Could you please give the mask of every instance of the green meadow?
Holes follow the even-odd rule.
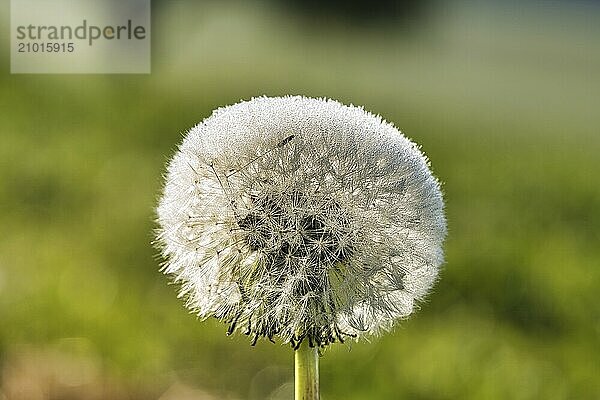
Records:
[[[152,246],[155,212],[165,166],[185,132],[217,108],[259,95],[299,94],[361,105],[391,121],[423,148],[443,186],[449,230],[445,264],[439,281],[418,312],[387,335],[364,342],[331,346],[321,357],[322,399],[600,399],[600,65],[598,8],[553,10],[447,6],[410,31],[392,26],[352,28],[341,23],[322,24],[278,10],[242,4],[163,2],[153,11],[151,75],[10,75],[6,30],[0,35],[0,202],[0,399],[292,399],[294,354],[289,346],[260,341],[254,348],[246,336],[226,337],[226,326],[216,321],[201,321],[186,311],[169,279],[160,273],[161,258]]]

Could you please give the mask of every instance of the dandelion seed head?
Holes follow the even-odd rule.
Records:
[[[215,317],[229,324],[228,333],[240,331],[252,337],[254,344],[258,338],[279,339],[296,346],[305,339],[312,345],[324,346],[349,337],[359,337],[390,329],[397,320],[408,317],[435,282],[443,257],[442,244],[447,231],[439,182],[431,174],[428,161],[416,145],[389,123],[359,107],[342,105],[334,100],[293,97],[261,97],[216,110],[211,116],[189,131],[169,164],[163,193],[158,206],[158,241],[166,261],[164,271],[181,285],[180,296],[185,299],[187,307],[202,318]]]

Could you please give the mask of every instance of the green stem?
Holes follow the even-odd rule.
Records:
[[[295,400],[319,400],[319,369],[318,364],[319,358],[317,346],[311,348],[305,339],[300,346],[295,352]]]

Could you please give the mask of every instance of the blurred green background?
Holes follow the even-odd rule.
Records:
[[[332,97],[346,103],[359,104],[393,122],[422,146],[444,186],[448,220],[447,261],[437,286],[419,312],[392,333],[365,343],[332,346],[321,359],[322,399],[600,399],[600,35],[600,4],[593,2],[429,2],[425,5],[408,4],[389,13],[390,1],[366,7],[340,2],[323,10],[316,1],[262,2],[200,1],[154,1],[152,75],[10,75],[8,55],[8,2],[2,2],[0,103],[0,399],[292,399],[294,355],[289,347],[262,342],[252,348],[247,337],[225,337],[226,326],[188,314],[159,268],[160,259],[151,245],[154,213],[165,164],[186,131],[218,107],[259,95],[297,94]]]

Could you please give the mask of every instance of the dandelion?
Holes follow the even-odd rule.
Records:
[[[291,344],[296,351],[297,385],[305,397],[316,396],[316,348],[389,330],[395,322],[409,316],[434,283],[443,260],[442,248],[446,227],[440,186],[429,170],[429,162],[416,145],[389,123],[359,107],[342,105],[334,100],[293,97],[261,97],[216,110],[211,116],[189,131],[169,165],[163,194],[158,207],[158,241],[166,261],[163,271],[181,285],[180,295],[188,308],[202,318],[214,317],[228,324],[228,335],[238,331],[250,336],[253,346],[260,338]]]

